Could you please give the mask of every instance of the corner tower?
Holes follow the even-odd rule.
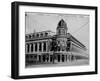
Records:
[[[56,31],[57,35],[61,36],[65,36],[66,35],[68,30],[66,22],[62,19],[61,19],[58,24]]]

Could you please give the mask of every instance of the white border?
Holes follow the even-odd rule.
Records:
[[[67,73],[80,72],[95,71],[95,43],[94,45],[95,41],[95,33],[94,35],[95,31],[95,12],[94,10],[78,9],[62,8],[64,9],[60,8],[46,7],[41,7],[37,6],[39,7],[35,6],[36,7],[30,6],[20,6],[19,9],[19,74],[20,76],[29,75],[33,75],[48,74],[63,73]],[[62,67],[52,67],[36,68],[27,68],[26,70],[25,65],[25,12],[38,12],[51,13],[55,13],[70,14],[83,14],[90,15],[90,64],[86,66],[73,66],[69,67],[71,66],[65,67],[66,66]]]

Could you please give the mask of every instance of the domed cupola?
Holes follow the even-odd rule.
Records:
[[[67,34],[67,30],[68,30],[66,22],[62,19],[61,19],[58,24],[57,29],[57,35],[66,35]]]

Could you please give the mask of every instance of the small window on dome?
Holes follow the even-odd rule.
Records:
[[[48,36],[48,33],[46,31],[45,36]]]
[[[58,30],[58,34],[61,34],[61,32],[62,31]]]

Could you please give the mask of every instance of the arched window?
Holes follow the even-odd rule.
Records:
[[[43,62],[45,62],[46,58],[45,54],[44,56],[43,54]]]
[[[41,62],[41,55],[39,55],[39,62]]]
[[[42,51],[42,43],[40,41],[39,46],[39,51]]]
[[[62,34],[65,34],[65,29],[62,29]]]
[[[29,44],[26,44],[27,52],[28,54],[30,49],[29,47]]]
[[[45,36],[48,36],[48,33],[46,31]]]
[[[43,51],[46,51],[46,42],[44,42],[43,49]]]
[[[31,52],[33,52],[33,44],[31,44]]]
[[[37,43],[35,43],[35,52],[37,52]]]
[[[61,30],[59,28],[58,32],[59,36],[61,34]]]
[[[60,62],[60,55],[58,55],[58,62]]]

